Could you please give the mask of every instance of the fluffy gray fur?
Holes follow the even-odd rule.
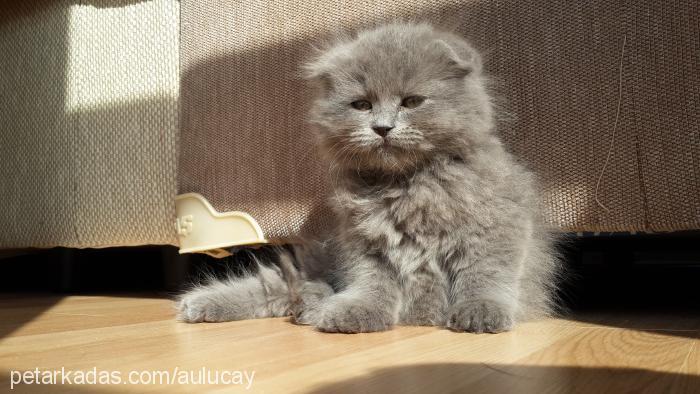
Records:
[[[291,315],[297,323],[313,325],[322,331],[351,333],[387,330],[396,324],[444,326],[459,331],[494,333],[509,330],[519,321],[546,316],[554,310],[553,294],[559,267],[550,235],[540,225],[534,177],[506,151],[494,130],[494,112],[478,54],[464,39],[424,24],[391,24],[334,42],[306,65],[307,77],[320,88],[311,112],[311,120],[319,126],[319,142],[331,169],[330,180],[334,192],[331,202],[339,222],[330,238],[298,248],[294,256],[282,251],[278,264],[262,265],[258,273],[202,285],[181,297],[179,318],[187,322],[216,321]]]

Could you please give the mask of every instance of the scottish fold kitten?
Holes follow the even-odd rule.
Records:
[[[309,118],[320,127],[319,142],[329,164],[337,226],[329,238],[292,249],[280,249],[278,260],[261,262],[256,272],[198,286],[180,298],[179,318],[187,322],[220,321],[291,315],[298,324],[308,324],[326,332],[356,333],[386,330],[395,325],[437,325],[459,331],[495,333],[511,329],[518,321],[546,316],[554,310],[553,294],[559,269],[550,237],[540,225],[534,177],[504,149],[494,130],[494,109],[486,89],[479,55],[464,39],[424,24],[392,24],[336,41],[305,65],[306,77],[319,87]]]

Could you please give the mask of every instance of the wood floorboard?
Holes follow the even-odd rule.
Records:
[[[14,371],[92,371],[117,372],[124,381],[132,371],[165,371],[175,377],[175,369],[196,379],[203,367],[211,374],[227,371],[255,372],[248,392],[432,393],[452,392],[487,393],[618,393],[624,392],[700,393],[700,318],[691,314],[624,312],[588,312],[565,319],[553,319],[523,324],[510,333],[475,335],[425,327],[400,327],[384,333],[350,335],[318,333],[309,327],[293,325],[283,318],[212,324],[187,324],[174,321],[173,301],[148,295],[118,296],[11,296],[0,297],[0,392],[9,390]],[[246,391],[244,381],[240,384],[157,384],[67,385],[21,384],[13,392],[139,392]]]

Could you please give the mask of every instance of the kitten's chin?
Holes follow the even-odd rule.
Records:
[[[410,154],[414,147],[415,146],[409,146],[403,143],[399,140],[388,138],[376,140],[368,146],[368,150],[377,155],[383,155],[394,156],[394,157],[402,155]]]
[[[427,159],[424,153],[419,151],[410,150],[400,146],[389,144],[383,144],[380,146],[375,147],[371,153],[371,157],[369,161],[373,164],[374,169],[382,172],[395,174],[412,171],[423,164]]]
[[[408,146],[402,145],[398,142],[385,140],[369,144],[358,145],[338,149],[338,147],[331,144],[323,145],[326,150],[326,157],[334,167],[346,169],[350,171],[367,170],[389,174],[397,174],[414,171],[418,167],[423,165],[430,160],[429,151],[424,151],[418,148],[414,145]]]

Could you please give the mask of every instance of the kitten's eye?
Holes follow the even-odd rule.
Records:
[[[403,99],[401,104],[403,107],[410,108],[415,108],[421,105],[425,100],[425,98],[420,96],[410,96]]]
[[[369,101],[365,100],[358,100],[351,103],[351,106],[357,110],[366,111],[371,109],[372,105]]]

